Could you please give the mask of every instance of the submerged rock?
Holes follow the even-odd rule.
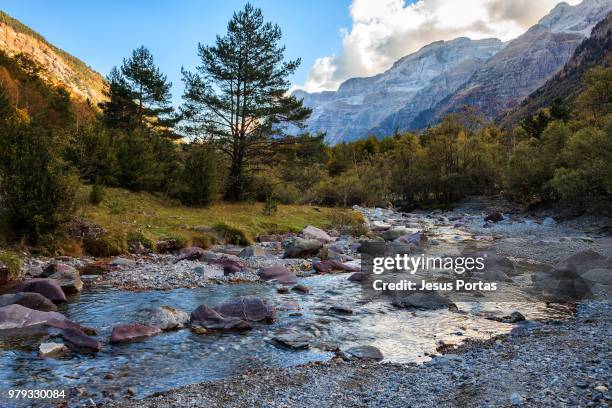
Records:
[[[15,292],[33,292],[41,295],[55,303],[63,303],[67,301],[66,296],[58,281],[54,279],[40,278],[33,278],[35,279],[26,280],[15,287]]]
[[[32,292],[19,292],[19,293],[0,295],[0,307],[1,307],[13,304],[18,304],[27,308],[46,312],[51,311],[57,311],[57,306],[53,302],[38,293]]]
[[[118,343],[136,341],[142,340],[146,338],[160,333],[160,329],[154,326],[144,325],[137,323],[133,323],[129,324],[124,324],[113,327],[109,342],[112,343]]]
[[[301,330],[294,328],[284,328],[277,331],[272,338],[273,342],[281,347],[296,350],[301,350],[308,349],[313,336]]]
[[[497,212],[493,212],[487,215],[484,219],[485,221],[490,222],[495,222],[493,223],[499,222],[504,220],[504,217],[502,213],[498,211]]]
[[[308,294],[309,293],[309,289],[308,286],[300,284],[293,286],[291,290],[297,292],[304,294]]]
[[[364,272],[355,272],[348,277],[348,280],[354,282],[358,282],[360,283],[366,281],[368,278],[368,274]]]
[[[392,304],[397,307],[408,308],[437,309],[448,308],[455,306],[453,302],[434,291],[428,292],[415,292],[404,295],[397,292],[394,300],[393,298]]]

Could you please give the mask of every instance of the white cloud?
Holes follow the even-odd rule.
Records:
[[[342,29],[340,33],[342,37],[342,51],[337,55],[326,56],[316,60],[302,89],[312,92],[337,89],[341,82],[352,77],[370,76],[381,72],[390,67],[394,61],[434,41],[451,39],[462,36],[476,39],[496,37],[506,41],[518,36],[535,23],[559,2],[559,0],[421,0],[407,5],[404,0],[353,0],[349,8],[352,24],[351,30]],[[570,4],[578,4],[581,0],[569,0]]]

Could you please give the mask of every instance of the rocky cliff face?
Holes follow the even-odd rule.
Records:
[[[573,55],[563,68],[543,85],[527,97],[518,107],[502,118],[500,122],[503,127],[511,127],[527,116],[544,107],[550,106],[556,98],[560,98],[570,105],[583,89],[583,76],[588,69],[597,66],[612,67],[612,12],[593,28],[591,36],[583,41],[576,49]]]
[[[308,93],[297,90],[294,95],[303,99],[305,105],[314,110],[306,124],[309,132],[327,131],[326,141],[331,144],[361,138],[373,132],[383,135],[389,129],[393,129],[401,118],[411,118],[419,112],[430,107],[452,92],[470,77],[473,72],[503,47],[503,43],[497,39],[471,40],[467,38],[460,38],[450,41],[441,41],[433,43],[395,62],[391,68],[383,73],[372,77],[350,79],[341,84],[337,92]]]
[[[90,100],[95,105],[104,99],[103,93],[106,87],[106,83],[102,75],[94,71],[84,63],[73,56],[48,43],[43,37],[18,21],[0,11],[0,49],[10,56],[14,56],[23,53],[38,64],[43,69],[38,75],[50,83],[63,86],[74,96],[83,100]]]
[[[608,0],[586,0],[573,7],[563,3],[559,4],[547,15],[525,33],[512,41],[502,50],[476,71],[470,79],[458,89],[430,110],[422,112],[410,125],[411,128],[421,128],[439,121],[445,114],[459,110],[464,106],[472,106],[486,120],[492,121],[502,116],[514,108],[527,96],[542,85],[553,75],[560,70],[573,54],[576,48],[585,38],[585,32],[589,32],[597,22],[603,19],[612,8],[612,2]]]
[[[371,134],[387,136],[398,130],[419,129],[439,121],[445,114],[456,111],[467,105],[471,106],[487,120],[495,120],[513,109],[563,67],[597,22],[603,19],[612,9],[612,0],[585,0],[574,7],[562,2],[524,34],[504,45],[501,41],[494,39],[475,41],[464,38],[431,44],[414,53],[399,60],[387,71],[374,77],[349,79],[341,85],[337,92],[327,92],[311,94],[299,90],[294,94],[303,98],[305,104],[313,109],[312,117],[305,123],[309,132],[327,131],[326,141],[331,144],[365,137]]]

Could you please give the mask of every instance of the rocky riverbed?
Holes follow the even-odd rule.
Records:
[[[390,209],[354,207],[365,217],[369,235],[358,237],[308,226],[300,233],[259,237],[257,244],[244,248],[223,244],[205,250],[193,247],[162,254],[129,255],[110,259],[74,258],[29,258],[23,269],[25,279],[0,298],[0,388],[59,387],[70,390],[69,405],[89,405],[116,400],[141,399],[158,392],[203,382],[141,401],[152,406],[446,406],[540,405],[544,406],[606,404],[609,370],[600,354],[609,352],[609,296],[612,246],[608,220],[601,217],[566,222],[546,216],[522,216],[498,202],[467,201],[451,211],[401,213]],[[361,268],[363,240],[384,242],[416,254],[450,257],[487,253],[489,270],[484,276],[503,283],[510,289],[510,298],[442,300],[434,293],[415,299],[370,298],[363,293]],[[557,295],[569,286],[575,292],[593,291],[595,300],[579,302],[579,313],[571,320],[572,304],[546,303],[525,289]],[[566,381],[584,381],[589,383],[582,395]],[[545,381],[556,396],[537,391]],[[503,386],[494,387],[501,377],[509,379]],[[554,360],[555,349],[567,353]],[[573,364],[572,377],[562,374]],[[434,357],[448,353],[462,357]],[[571,347],[586,349],[571,354]]]

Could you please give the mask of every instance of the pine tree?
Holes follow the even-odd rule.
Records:
[[[132,56],[128,59],[124,59],[120,69],[114,68],[108,76],[109,88],[108,95],[109,101],[99,104],[104,112],[104,119],[107,124],[116,127],[132,130],[138,127],[152,129],[167,136],[176,137],[172,130],[177,121],[171,102],[171,84],[155,65],[152,54],[142,45],[132,52]]]
[[[242,11],[235,13],[228,24],[227,35],[217,38],[214,46],[199,45],[198,49],[201,62],[195,72],[183,71],[183,79],[185,83],[184,104],[181,111],[188,123],[185,129],[198,137],[217,143],[219,148],[229,158],[229,183],[226,194],[229,199],[243,200],[248,171],[256,167],[265,158],[269,158],[275,143],[280,143],[284,136],[284,123],[299,123],[308,117],[310,110],[302,106],[302,102],[286,94],[289,87],[288,76],[292,74],[300,64],[300,59],[284,62],[284,47],[279,45],[281,31],[278,26],[264,21],[261,10],[247,4]]]

